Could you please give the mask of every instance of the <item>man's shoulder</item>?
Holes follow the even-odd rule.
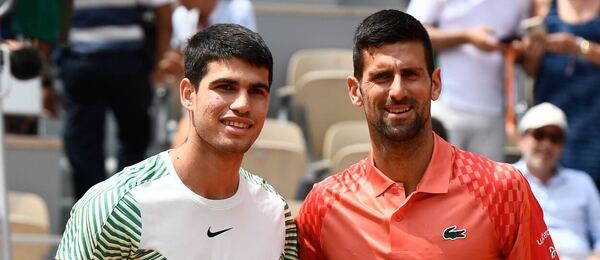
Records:
[[[366,164],[369,163],[369,158],[365,158],[361,160],[338,173],[336,173],[315,184],[313,188],[313,191],[327,194],[331,194],[351,192],[357,191],[360,187],[362,183],[366,180],[367,174],[367,168]]]
[[[285,204],[285,200],[269,182],[263,178],[248,171],[242,168],[241,167],[239,172],[241,179],[247,183],[254,188],[248,188],[253,196],[257,196],[260,194],[266,194],[266,198],[269,202],[279,204]]]
[[[73,206],[72,214],[78,214],[93,211],[97,208],[102,208],[106,210],[98,211],[107,216],[111,214],[112,211],[127,193],[128,195],[133,188],[150,181],[154,180],[166,175],[168,172],[166,165],[162,162],[161,155],[155,155],[143,161],[131,166],[127,167],[120,172],[111,177],[106,180],[95,185],[87,191],[83,197]]]
[[[593,182],[593,180],[589,174],[587,172],[572,168],[563,167],[559,167],[560,171],[560,174],[566,176],[571,179],[575,179],[579,181],[589,181]]]
[[[466,184],[474,182],[489,183],[502,182],[506,180],[513,180],[521,182],[525,180],[522,175],[513,165],[506,163],[494,161],[483,156],[459,149],[456,150],[453,166],[453,173],[456,178],[458,178],[461,183]]]
[[[367,175],[366,164],[370,160],[366,158],[350,166],[341,172],[332,175],[319,182],[314,184],[312,188],[304,202],[304,204],[318,204],[321,209],[323,207],[328,208],[335,202],[341,199],[344,194],[356,192],[364,185]]]

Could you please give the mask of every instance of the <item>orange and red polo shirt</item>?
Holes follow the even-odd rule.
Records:
[[[300,258],[304,260],[319,259],[534,259],[558,259],[542,215],[542,211],[523,176],[509,164],[498,163],[477,155],[454,148],[435,134],[433,156],[415,191],[406,198],[402,183],[394,182],[374,166],[372,155],[315,185],[307,197],[297,218]]]

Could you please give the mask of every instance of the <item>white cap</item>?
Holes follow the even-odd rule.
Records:
[[[562,110],[556,106],[550,103],[545,102],[530,108],[521,119],[518,129],[520,133],[524,133],[526,131],[530,129],[535,129],[540,128],[546,126],[553,125],[561,128],[566,134],[567,126],[566,116]]]

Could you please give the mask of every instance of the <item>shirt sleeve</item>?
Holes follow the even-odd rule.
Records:
[[[418,20],[425,25],[431,25],[438,21],[444,6],[445,1],[439,0],[420,0],[416,1],[412,1],[411,0],[406,12],[413,16]]]
[[[68,222],[62,239],[57,252],[55,259],[71,259],[76,260],[99,259],[128,259],[132,257],[138,249],[141,236],[141,216],[135,201],[128,192],[117,204],[113,210],[103,215],[104,205],[100,200],[92,200],[84,205],[76,205]]]
[[[586,221],[588,221],[589,232],[591,237],[592,241],[593,250],[597,251],[600,250],[600,193],[593,182],[593,180],[588,175],[583,176],[587,179],[586,183],[588,200],[587,217]]]
[[[288,204],[286,202],[284,211],[285,223],[285,236],[284,249],[284,253],[280,259],[288,260],[298,260],[298,252],[297,248],[298,244],[297,237],[298,237],[296,224],[292,216],[291,211]]]
[[[296,221],[298,228],[298,248],[300,259],[305,260],[314,260],[323,259],[324,254],[322,251],[320,241],[320,233],[322,221],[322,214],[325,210],[318,210],[321,206],[319,202],[318,185],[315,185],[311,191],[307,196],[302,206],[296,219]]]
[[[502,251],[506,253],[508,260],[539,259],[558,259],[558,255],[554,246],[547,227],[543,219],[543,215],[542,210],[534,196],[526,180],[521,174],[517,172],[516,177],[518,180],[517,184],[522,192],[523,198],[518,215],[516,230],[516,234],[513,239],[507,240]]]

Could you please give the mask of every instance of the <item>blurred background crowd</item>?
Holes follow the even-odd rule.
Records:
[[[545,219],[562,259],[597,259],[600,255],[600,29],[600,0],[297,0],[291,1],[261,0],[2,0],[0,6],[0,32],[3,52],[10,53],[10,62],[4,59],[2,70],[6,71],[9,64],[18,70],[20,62],[35,67],[27,58],[18,60],[18,50],[34,50],[41,61],[40,75],[27,80],[1,73],[5,140],[5,174],[13,239],[14,259],[51,259],[71,207],[90,187],[122,169],[160,151],[180,145],[185,139],[189,125],[179,103],[178,85],[183,76],[184,64],[182,52],[188,37],[212,24],[237,23],[261,34],[272,51],[275,64],[271,89],[269,117],[258,140],[245,156],[243,167],[267,179],[296,209],[314,183],[368,156],[370,149],[367,125],[361,109],[352,106],[347,94],[346,77],[352,74],[352,36],[357,24],[367,15],[384,8],[404,10],[422,22],[428,29],[442,74],[442,96],[431,105],[435,132],[456,146],[502,162],[513,163],[525,175],[545,214]]]

